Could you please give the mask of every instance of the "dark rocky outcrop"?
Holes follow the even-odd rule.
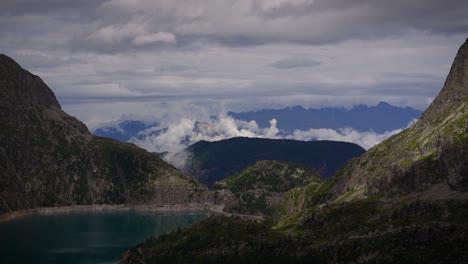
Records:
[[[64,112],[50,88],[38,77],[23,69],[9,57],[0,54],[0,214],[23,209],[47,206],[62,206],[82,204],[113,204],[130,203],[134,204],[153,203],[182,203],[203,202],[208,199],[205,187],[190,177],[184,175],[155,155],[133,145],[119,142],[115,140],[92,136],[85,125],[80,121]]]
[[[468,38],[463,45],[459,49],[453,63],[450,71],[443,87],[439,94],[423,114],[421,120],[423,122],[429,123],[435,121],[446,112],[451,110],[455,104],[457,105],[467,100],[468,96]]]

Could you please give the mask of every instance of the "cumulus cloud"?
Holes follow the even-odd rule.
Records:
[[[140,134],[141,138],[132,138],[130,141],[150,151],[162,153],[165,153],[164,159],[179,168],[185,167],[185,162],[191,155],[185,151],[186,147],[201,140],[210,141],[217,141],[234,137],[266,138],[279,139],[290,139],[306,141],[317,140],[329,140],[349,142],[357,144],[366,149],[370,148],[388,138],[401,132],[404,129],[398,129],[380,134],[372,131],[364,132],[360,132],[350,128],[345,128],[336,130],[323,128],[322,129],[296,130],[292,133],[287,135],[282,135],[277,127],[277,119],[270,120],[270,126],[266,128],[260,128],[254,119],[248,122],[235,119],[227,115],[220,115],[216,117],[212,117],[203,120],[194,118],[182,118],[170,124],[166,129],[159,125],[149,129]],[[414,120],[407,125],[410,126],[417,120]]]
[[[386,139],[401,132],[403,130],[401,129],[386,132],[382,134],[379,134],[371,131],[367,132],[360,132],[355,130],[351,128],[345,128],[336,130],[330,129],[323,128],[319,129],[311,129],[306,131],[300,130],[295,130],[292,134],[287,136],[286,138],[306,141],[315,140],[328,140],[349,142],[357,144],[367,150],[372,147]]]
[[[140,136],[143,136],[143,139],[133,138],[129,141],[153,152],[167,152],[164,158],[175,166],[181,168],[189,154],[183,151],[186,147],[201,140],[210,141],[217,141],[234,137],[253,137],[276,138],[279,131],[276,127],[276,119],[271,119],[269,128],[260,129],[257,123],[253,120],[249,122],[238,120],[226,115],[221,115],[217,117],[205,120],[205,121],[187,118],[182,118],[176,122],[172,123],[164,130],[159,126],[145,130]]]
[[[276,119],[270,120],[270,127],[262,129],[258,125],[254,120],[249,122],[238,120],[226,115],[221,115],[217,117],[204,120],[200,120],[189,118],[183,118],[171,124],[160,133],[152,134],[156,131],[161,130],[161,125],[154,128],[147,129],[140,135],[144,137],[142,140],[134,138],[131,141],[151,151],[158,152],[176,152],[180,151],[189,145],[202,140],[211,141],[216,141],[234,137],[259,137],[276,138],[279,131],[276,127]]]
[[[298,130],[294,130],[292,134],[285,137],[291,139],[307,141],[314,140],[328,140],[349,142],[357,144],[367,150],[387,139],[403,131],[406,128],[394,129],[396,130],[389,131],[382,133],[377,133],[373,131],[360,132],[355,130],[351,128],[344,128],[335,130],[326,128],[319,128],[321,129]],[[407,129],[417,122],[417,119],[411,120],[406,127]]]

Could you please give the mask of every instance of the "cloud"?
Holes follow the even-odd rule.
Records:
[[[270,138],[276,138],[279,131],[277,127],[277,120],[273,118],[273,119],[269,121],[270,125],[270,127],[266,130],[265,137]]]
[[[184,164],[184,159],[188,154],[183,152],[186,147],[201,140],[212,141],[217,141],[234,137],[250,137],[277,138],[279,131],[276,126],[277,122],[275,119],[271,119],[269,128],[260,129],[257,123],[253,120],[249,122],[238,120],[226,115],[221,115],[217,117],[212,117],[203,121],[195,119],[183,118],[171,124],[165,129],[161,129],[161,125],[154,128],[147,129],[144,133],[141,133],[142,139],[133,138],[129,141],[134,143],[150,151],[157,152],[168,152],[164,157],[166,161],[170,162],[175,166],[181,168]],[[152,133],[157,131],[160,133]]]
[[[101,44],[118,46],[121,45],[127,45],[129,42],[135,46],[140,46],[157,43],[174,44],[177,42],[174,34],[169,32],[160,32],[154,33],[150,32],[149,26],[144,22],[140,21],[140,19],[136,19],[128,22],[129,23],[113,24],[99,28],[85,37],[84,40],[89,42],[87,44],[95,45],[99,45]],[[83,40],[78,42],[83,43]]]
[[[286,58],[275,62],[269,65],[272,67],[280,69],[289,69],[301,67],[313,67],[318,66],[322,63],[319,61],[315,60],[305,57],[289,57],[291,58]]]
[[[464,10],[468,10],[468,2],[452,0],[379,1],[369,0],[350,1],[344,0],[210,0],[188,1],[158,0],[75,0],[66,1],[50,0],[3,1],[0,11],[0,50],[19,62],[23,67],[38,75],[53,89],[64,108],[90,125],[113,120],[127,114],[150,114],[161,110],[157,104],[182,102],[201,105],[223,103],[228,110],[237,111],[255,110],[270,107],[285,107],[299,104],[305,107],[350,106],[361,103],[374,104],[383,100],[393,104],[424,109],[427,105],[426,101],[436,96],[442,86],[458,47],[466,38],[468,23]]]
[[[132,38],[138,34],[142,34],[144,30],[142,29],[141,25],[136,24],[132,23],[125,23],[127,24],[114,25],[110,25],[100,28],[88,35],[85,39],[89,41],[94,42],[106,44],[110,44],[123,42],[124,40]]]
[[[412,126],[417,122],[417,119],[414,119],[409,122],[405,128],[396,129],[382,133],[377,133],[373,131],[360,132],[355,130],[351,128],[343,128],[335,130],[326,128],[303,130],[294,130],[292,134],[285,137],[291,139],[307,141],[314,140],[328,140],[349,142],[357,144],[367,150],[387,139],[403,131],[403,130]]]
[[[142,135],[143,137],[145,132],[147,136],[142,139],[132,138],[132,142],[154,152],[176,152],[180,151],[189,145],[201,140],[216,141],[234,137],[261,137],[276,138],[279,131],[276,127],[276,120],[270,120],[270,128],[260,129],[255,121],[248,122],[237,120],[229,116],[221,115],[215,118],[211,118],[204,121],[192,118],[183,118],[169,125],[165,131],[152,135],[155,130],[160,130],[162,126],[159,126],[155,129],[147,129]]]
[[[330,129],[322,128],[320,129],[311,129],[306,131],[300,130],[295,130],[292,135],[288,135],[286,138],[306,141],[315,140],[328,140],[349,142],[357,144],[366,149],[366,150],[388,138],[401,132],[401,129],[390,131],[380,134],[371,131],[369,132],[360,132],[355,130],[351,128],[345,128],[336,130]]]
[[[209,141],[217,141],[234,137],[267,138],[278,139],[285,138],[305,141],[316,140],[329,140],[349,142],[357,144],[366,149],[370,148],[388,138],[401,132],[404,129],[398,129],[380,134],[372,131],[364,132],[360,132],[350,128],[345,128],[336,130],[323,128],[322,129],[296,130],[292,133],[287,135],[281,135],[277,127],[277,119],[271,119],[269,128],[260,128],[254,119],[249,122],[238,120],[226,115],[219,115],[219,116],[202,119],[192,118],[182,118],[172,123],[165,129],[159,125],[153,128],[148,129],[139,135],[142,138],[132,138],[130,141],[150,151],[157,152],[166,152],[164,159],[179,168],[183,168],[186,160],[191,154],[186,152],[185,147],[202,140]],[[417,122],[414,120],[408,124],[408,127]]]
[[[335,0],[306,0],[284,1],[258,0],[210,0],[188,1],[151,0],[65,1],[46,0],[39,4],[34,0],[20,0],[3,3],[0,12],[6,20],[10,20],[28,16],[37,17],[46,17],[71,30],[62,32],[62,37],[68,38],[69,42],[74,48],[100,53],[104,51],[113,52],[129,50],[136,44],[162,38],[156,35],[160,32],[171,32],[181,38],[180,45],[188,45],[202,41],[207,41],[235,47],[253,45],[291,43],[320,45],[325,44],[333,44],[348,40],[370,40],[420,32],[431,34],[465,34],[468,30],[468,23],[464,10],[468,9],[467,1],[451,0],[384,1],[366,0],[355,1]],[[0,31],[14,31],[13,37],[18,37],[30,29],[20,23],[9,29],[5,25]],[[41,27],[41,32],[52,32],[56,27],[48,28],[38,23],[35,28]],[[27,36],[28,39],[39,37],[37,33]],[[137,44],[140,49],[147,49],[152,47]],[[165,36],[164,40],[174,44],[172,39]],[[135,43],[129,38],[134,31]]]
[[[270,107],[282,107],[300,104],[306,107],[349,106],[360,103],[373,104],[383,100],[395,105],[408,106],[423,109],[427,106],[424,100],[437,95],[449,70],[445,67],[453,58],[457,46],[450,44],[462,36],[457,36],[449,39],[430,37],[437,41],[430,42],[423,36],[414,36],[400,40],[395,39],[366,42],[350,42],[319,48],[289,44],[280,46],[259,46],[250,48],[234,49],[208,45],[202,50],[191,53],[176,50],[159,53],[142,53],[103,55],[88,54],[77,56],[71,56],[66,53],[55,55],[47,52],[47,56],[29,56],[29,54],[42,54],[37,51],[18,52],[20,56],[12,56],[24,66],[30,69],[45,80],[57,94],[59,101],[65,104],[70,101],[83,103],[95,101],[158,102],[162,100],[180,101],[189,99],[193,102],[207,99],[213,102],[221,101],[238,111],[252,110]],[[265,66],[288,57],[297,57],[299,53],[324,63],[312,69],[307,67],[300,67],[289,70],[279,71],[275,68]],[[44,57],[57,61],[56,68],[52,63],[47,69],[36,67],[44,62]],[[78,110],[73,113],[86,122],[90,113]],[[123,108],[116,108],[114,119],[125,113]],[[74,58],[66,63],[59,58]],[[98,115],[102,111],[94,111],[94,115]]]
[[[138,36],[134,38],[132,42],[136,45],[143,45],[157,43],[161,43],[172,44],[176,43],[176,38],[174,34],[166,32],[159,32],[157,33],[156,33],[145,35]]]

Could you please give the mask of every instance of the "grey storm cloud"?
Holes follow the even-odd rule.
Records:
[[[166,48],[176,45],[184,46],[201,41],[206,41],[235,46],[254,45],[283,42],[318,44],[333,43],[349,39],[376,38],[405,33],[409,30],[419,30],[431,33],[468,33],[468,20],[466,13],[468,2],[457,0],[428,0],[408,1],[404,0],[386,1],[364,0],[351,1],[345,0],[317,0],[313,1],[301,0],[284,1],[224,0],[176,1],[161,0],[157,1],[141,0],[137,1],[119,0],[98,1],[18,0],[8,0],[2,2],[2,22],[14,21],[17,26],[2,27],[1,32],[17,32],[9,37],[13,44],[15,36],[20,37],[21,33],[32,33],[31,39],[41,32],[40,26],[55,25],[54,30],[64,27],[67,29],[68,47],[78,51],[83,50],[112,53],[128,50]],[[18,19],[30,21],[22,24]],[[40,18],[46,16],[47,20]]]
[[[291,57],[283,59],[282,59],[271,64],[269,65],[275,68],[284,69],[288,69],[302,67],[311,67],[318,66],[322,63],[320,61],[314,60],[306,57],[302,57],[298,56],[299,57]]]
[[[397,104],[423,109],[438,92],[448,72],[457,48],[465,40],[468,29],[468,1],[446,0],[354,0],[201,0],[193,1],[171,0],[0,0],[0,51],[18,61],[22,66],[43,78],[57,94],[64,107],[88,123],[115,119],[124,114],[139,113],[152,114],[151,102],[195,102],[199,104],[218,103],[236,111],[299,104],[310,107],[364,103],[372,104],[384,100]],[[94,110],[84,109],[81,104]]]

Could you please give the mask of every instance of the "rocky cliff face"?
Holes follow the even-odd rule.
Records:
[[[208,199],[205,188],[190,177],[184,175],[155,155],[128,143],[122,143],[114,140],[92,136],[84,124],[63,111],[54,94],[40,78],[23,69],[9,57],[0,54],[0,213],[43,206],[60,206],[80,204],[157,203],[175,203],[202,202]]]
[[[458,105],[467,100],[468,96],[468,38],[463,45],[459,49],[452,65],[451,69],[445,82],[444,86],[439,94],[423,114],[421,121],[428,123],[436,121],[442,115],[446,112],[452,110],[454,105]]]
[[[397,193],[401,194],[424,190],[436,184],[446,184],[454,191],[468,191],[468,41],[460,47],[444,86],[440,93],[425,112],[420,120],[412,127],[376,146],[360,157],[348,163],[342,171],[338,174],[335,185],[331,188],[329,197],[330,201],[348,192],[362,191],[363,195],[372,195],[386,193]]]

